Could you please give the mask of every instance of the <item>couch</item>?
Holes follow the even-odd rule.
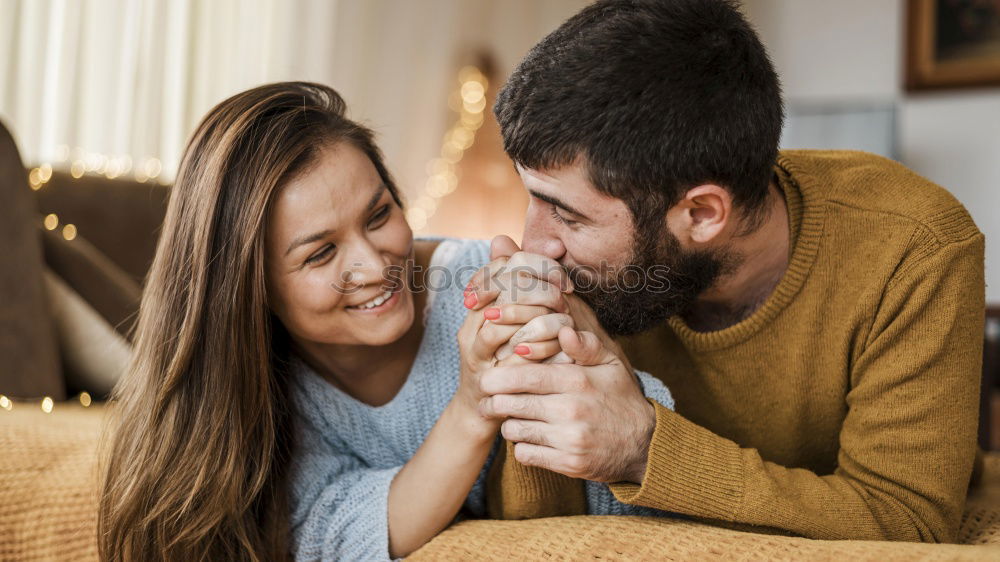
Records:
[[[452,526],[411,556],[412,560],[573,560],[590,559],[629,560],[843,560],[891,562],[898,560],[1000,560],[1000,455],[989,455],[982,484],[971,492],[962,521],[958,545],[941,545],[863,541],[825,541],[737,531],[689,521],[630,517],[587,516],[559,517],[521,521],[467,520]],[[105,412],[103,406],[58,403],[46,414],[35,401],[12,403],[10,410],[0,410],[0,560],[95,560],[97,450]],[[479,538],[487,535],[494,539],[487,543]]]
[[[19,272],[0,269],[0,291],[14,291],[19,301],[6,300],[0,312],[25,325],[15,334],[3,334],[4,361],[0,363],[0,381],[29,372],[37,375],[24,380],[28,400],[0,403],[0,560],[96,560],[95,522],[97,454],[104,408],[98,400],[89,407],[62,399],[88,389],[99,399],[94,380],[72,376],[74,355],[48,322],[41,284],[45,267],[55,272],[97,314],[91,316],[127,339],[142,283],[153,253],[158,229],[164,215],[168,187],[158,184],[54,172],[37,190],[31,190],[11,138],[0,125],[0,197],[11,196],[25,216],[35,215],[36,222],[0,223],[0,230],[18,253]],[[983,484],[970,493],[957,546],[859,541],[821,541],[732,530],[690,521],[586,516],[514,521],[468,520],[451,527],[410,557],[416,560],[467,559],[739,559],[1000,560],[1000,455],[989,456]],[[46,230],[40,218],[50,213],[58,215],[61,228]],[[60,229],[72,223],[78,236],[68,242]],[[41,395],[57,398],[49,413],[41,408]],[[477,538],[487,535],[504,539],[485,544]]]

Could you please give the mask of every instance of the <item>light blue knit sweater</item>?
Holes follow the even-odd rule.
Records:
[[[390,483],[397,472],[415,454],[457,389],[459,374],[459,355],[455,337],[466,315],[462,292],[473,273],[488,262],[489,248],[487,242],[445,240],[434,254],[436,263],[445,254],[446,271],[437,271],[434,297],[425,314],[425,334],[407,381],[392,400],[378,408],[362,403],[326,382],[298,358],[293,359],[291,384],[297,430],[297,439],[290,480],[290,500],[293,547],[296,560],[388,560],[387,502]],[[604,483],[586,482],[588,513],[607,515],[668,515],[662,511],[619,503]],[[473,517],[486,517],[485,478],[503,438],[499,435],[463,507]],[[674,403],[669,392],[660,381],[643,372],[638,373],[645,395],[672,409]]]

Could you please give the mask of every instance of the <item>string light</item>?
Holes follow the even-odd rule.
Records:
[[[59,224],[59,220],[57,214],[48,214],[44,219],[43,224],[46,229],[51,231],[56,229]]]
[[[406,213],[407,220],[413,230],[418,232],[426,228],[428,221],[439,207],[439,200],[455,190],[458,183],[456,168],[466,151],[474,144],[477,131],[483,124],[488,80],[479,69],[473,66],[465,66],[458,73],[459,88],[449,97],[449,107],[458,114],[457,120],[446,133],[443,140],[440,156],[428,162],[426,170],[428,176],[423,189]]]
[[[163,169],[161,160],[154,157],[146,158],[137,163],[128,155],[112,155],[86,151],[78,147],[72,150],[66,145],[59,145],[56,149],[55,162],[68,170],[73,179],[79,179],[88,173],[104,176],[109,179],[115,179],[133,173],[134,180],[140,183],[159,179]],[[44,163],[29,172],[29,184],[33,190],[39,190],[52,178],[53,163]]]
[[[52,413],[56,402],[50,397],[45,395],[39,404],[41,410],[45,413]],[[93,403],[93,398],[88,392],[84,391],[78,395],[79,403],[85,408],[89,408]],[[12,411],[14,402],[7,396],[0,394],[0,409],[7,411]]]
[[[28,178],[30,187],[34,190],[40,189],[43,183],[41,179],[41,173],[39,168],[35,168],[30,170]]]
[[[69,165],[69,172],[72,178],[79,179],[89,172],[102,174],[109,179],[114,179],[133,171],[133,159],[127,155],[113,156],[85,151],[78,147],[71,151],[67,145],[59,145],[56,150],[56,161],[63,163],[73,160]],[[159,178],[162,171],[162,164],[158,158],[146,158],[135,170],[135,180],[142,183]],[[28,176],[29,184],[32,190],[39,190],[53,178],[53,166],[49,163],[44,163],[30,170]],[[78,236],[77,226],[68,223],[62,230],[63,237],[69,242]],[[43,224],[47,230],[55,230],[59,225],[58,215],[50,214],[45,217]]]

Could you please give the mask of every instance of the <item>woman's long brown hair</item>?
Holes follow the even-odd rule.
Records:
[[[99,553],[104,560],[280,560],[289,558],[285,474],[292,452],[292,422],[285,370],[289,344],[287,332],[268,310],[264,241],[267,213],[280,186],[312,164],[321,148],[346,141],[367,154],[398,202],[398,194],[369,130],[345,118],[345,102],[333,89],[313,83],[289,82],[261,86],[229,98],[211,110],[195,131],[183,156],[141,302],[131,366],[112,394],[110,425],[102,449],[102,483],[98,521]]]

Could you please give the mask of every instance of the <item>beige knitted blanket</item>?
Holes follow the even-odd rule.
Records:
[[[988,456],[984,485],[971,493],[959,533],[961,545],[936,545],[863,541],[824,541],[740,532],[687,521],[630,517],[584,516],[512,521],[478,520],[455,524],[409,558],[416,560],[483,560],[487,559],[564,560],[596,559],[617,560],[687,559],[702,560],[875,560],[883,562],[902,560],[1000,560],[1000,455]],[[10,411],[0,409],[0,560],[95,560],[96,450],[102,419],[102,408],[57,404],[51,414],[42,412],[37,403],[15,403]]]

